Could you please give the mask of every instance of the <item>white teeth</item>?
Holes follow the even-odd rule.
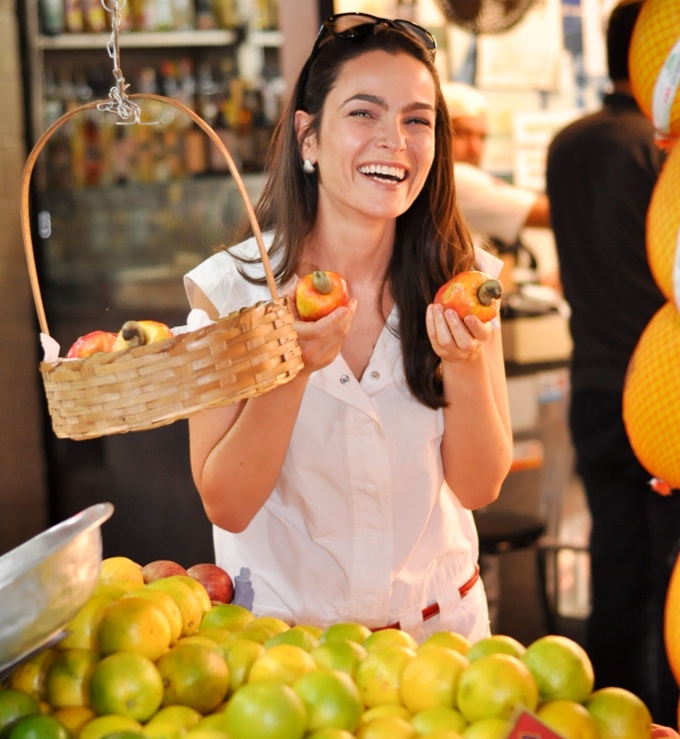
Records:
[[[405,168],[392,167],[385,165],[380,165],[372,164],[370,165],[366,165],[359,167],[359,171],[364,174],[370,175],[377,174],[377,175],[390,177],[400,181],[404,179],[406,174]]]

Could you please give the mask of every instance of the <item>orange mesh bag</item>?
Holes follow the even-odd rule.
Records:
[[[643,112],[654,124],[661,137],[677,138],[680,134],[680,96],[678,87],[680,82],[680,3],[670,0],[645,0],[635,25],[629,52],[629,71],[633,94]]]
[[[644,468],[652,475],[663,480],[673,488],[680,488],[680,314],[672,303],[666,303],[652,318],[642,333],[628,366],[623,395],[623,419],[633,451]]]
[[[660,290],[668,301],[674,301],[680,311],[680,200],[677,196],[680,192],[680,146],[674,146],[666,162],[654,188],[647,215],[646,241],[648,262],[654,278]]]
[[[128,98],[154,100],[174,107],[195,121],[224,157],[244,202],[263,263],[272,300],[244,307],[210,325],[154,343],[110,353],[99,353],[87,358],[40,362],[40,368],[54,433],[59,437],[79,440],[158,427],[186,418],[201,410],[260,395],[294,378],[303,366],[288,298],[279,296],[261,233],[244,184],[229,152],[212,128],[192,110],[172,98],[149,94],[137,94]],[[22,232],[33,296],[42,333],[50,336],[37,273],[29,209],[30,181],[38,156],[54,132],[77,113],[109,104],[105,101],[93,101],[67,112],[46,130],[29,154],[22,178],[21,203]]]

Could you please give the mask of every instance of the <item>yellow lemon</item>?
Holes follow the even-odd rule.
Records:
[[[164,687],[163,706],[179,704],[191,707],[202,714],[206,714],[214,710],[225,699],[229,686],[229,668],[218,647],[214,645],[208,646],[196,643],[176,644],[156,662],[162,678]]]
[[[360,723],[368,722],[376,718],[386,716],[394,716],[402,718],[406,720],[411,721],[413,714],[404,706],[400,704],[382,704],[367,709],[363,711],[360,721]]]
[[[147,726],[159,722],[172,724],[183,730],[187,730],[197,725],[203,717],[202,714],[195,709],[184,705],[168,705],[160,708],[151,718],[148,722]]]
[[[224,712],[230,739],[302,739],[306,731],[307,716],[303,702],[291,686],[276,682],[267,681],[246,684],[232,696]]]
[[[13,689],[22,691],[30,695],[35,699],[40,700],[44,698],[45,683],[47,672],[50,666],[58,654],[55,649],[48,648],[31,657],[15,668],[9,676],[7,680],[7,686]]]
[[[312,650],[310,654],[319,667],[328,667],[344,671],[354,678],[359,664],[368,654],[364,647],[357,641],[347,639],[335,638],[320,644]]]
[[[201,636],[217,644],[219,644],[227,640],[232,638],[232,633],[227,629],[216,627],[207,627],[205,628],[201,628],[194,636]]]
[[[582,704],[573,701],[560,699],[546,702],[539,706],[537,710],[537,717],[565,739],[600,739],[600,733],[595,719]]]
[[[366,650],[370,653],[375,647],[380,647],[386,644],[403,646],[415,651],[418,649],[418,643],[409,633],[399,629],[393,628],[382,629],[372,633],[364,640],[363,645]]]
[[[296,627],[305,631],[306,631],[317,640],[320,641],[324,631],[321,627],[310,624],[297,624]]]
[[[366,638],[372,633],[369,628],[361,624],[353,622],[339,622],[329,626],[324,630],[319,639],[321,644],[336,639],[346,639],[357,642],[363,645]]]
[[[155,661],[170,648],[172,633],[168,620],[160,606],[146,598],[132,597],[124,597],[108,606],[101,618],[97,631],[97,638],[101,653],[106,655],[121,651],[134,652]]]
[[[361,699],[356,685],[347,673],[327,668],[323,668],[303,674],[292,686],[304,703],[308,717],[307,730],[312,731],[324,728],[336,728],[353,731],[358,727],[363,710]]]
[[[265,651],[264,645],[251,640],[237,639],[233,639],[223,642],[218,646],[228,665],[230,678],[228,695],[232,695],[235,691],[247,682],[253,664]]]
[[[564,636],[551,634],[536,639],[528,646],[521,658],[533,675],[539,691],[539,697],[542,702],[560,699],[570,700],[580,703],[584,701],[592,691],[594,686],[594,672],[592,664],[586,652],[578,643]]]
[[[383,704],[398,704],[402,703],[400,688],[401,674],[406,666],[416,655],[415,651],[405,646],[398,644],[386,644],[379,647],[374,647],[361,662],[357,668],[355,680],[364,704],[368,708]]]
[[[107,735],[119,732],[128,732],[141,733],[142,729],[142,724],[137,720],[121,715],[105,715],[95,717],[81,730],[80,739],[104,739]]]
[[[188,636],[197,632],[204,614],[203,609],[198,597],[192,588],[174,576],[159,579],[147,584],[146,588],[161,590],[171,596],[177,604],[182,615],[182,623],[181,636]]]
[[[237,604],[222,604],[214,605],[202,618],[200,625],[201,630],[214,627],[225,629],[231,632],[237,632],[255,619],[254,614],[244,607]]]
[[[142,733],[144,737],[149,737],[149,739],[178,739],[185,736],[188,730],[185,729],[171,722],[158,721],[158,722],[150,721],[142,728]],[[114,739],[112,736],[108,739]]]
[[[473,661],[479,657],[492,653],[505,653],[520,658],[526,650],[525,646],[516,639],[507,635],[495,634],[479,640],[472,645],[466,654],[469,661]]]
[[[510,655],[499,653],[493,653],[479,658],[470,663],[463,671],[459,679],[456,702],[458,709],[470,723],[486,718],[508,719],[513,711],[521,704],[531,711],[535,710],[539,701],[538,689],[534,678],[528,667],[519,659]]]
[[[98,587],[85,604],[66,626],[67,634],[64,639],[58,643],[57,648],[62,650],[76,648],[94,650],[99,648],[97,640],[97,629],[102,616],[107,607],[116,600],[124,595],[127,591],[123,588],[108,582]]]
[[[59,654],[51,665],[46,675],[45,688],[45,695],[48,702],[55,708],[70,707],[86,707],[90,705],[90,683],[91,677],[100,660],[99,653],[89,649],[69,649]]]
[[[96,716],[96,715],[90,706],[67,706],[65,707],[56,709],[53,714],[71,733],[77,739],[85,726]]]
[[[417,652],[432,646],[441,646],[450,648],[455,650],[466,656],[468,651],[472,645],[471,641],[463,635],[450,631],[440,631],[427,637],[419,646]]]
[[[383,716],[361,724],[356,734],[357,739],[411,739],[417,736],[416,731],[409,722],[402,718],[395,716]]]
[[[305,739],[355,739],[355,734],[349,732],[345,730],[333,728],[325,728],[307,734]]]
[[[248,678],[249,683],[261,681],[275,681],[291,685],[304,674],[318,669],[316,663],[309,653],[300,647],[289,644],[279,644],[265,650],[255,661],[252,665]]]
[[[146,598],[155,603],[161,608],[167,619],[171,629],[171,636],[170,645],[174,644],[180,638],[182,630],[182,614],[180,609],[176,602],[168,593],[158,589],[149,588],[147,585],[126,593],[122,598],[137,597]]]
[[[100,583],[106,583],[126,581],[137,582],[143,585],[144,581],[142,570],[142,566],[135,562],[131,559],[123,556],[114,556],[102,560],[101,566],[98,579]]]
[[[93,672],[90,681],[91,705],[97,715],[113,714],[130,718],[143,722],[149,720],[160,706],[163,696],[163,679],[156,665],[148,658],[138,653],[130,652],[117,652],[102,659]]]
[[[510,728],[510,722],[506,720],[491,718],[476,721],[463,730],[462,735],[465,739],[507,739]]]
[[[652,718],[648,709],[642,700],[630,691],[616,687],[608,687],[597,690],[591,694],[584,704],[589,713],[593,716],[598,727],[601,739],[637,739],[650,736]]]
[[[446,647],[433,645],[421,652],[417,652],[414,658],[405,665],[400,680],[401,702],[413,713],[429,708],[440,707],[449,707],[455,705],[458,685],[462,672],[470,664],[466,657],[456,650]]]
[[[209,593],[203,584],[199,581],[187,575],[180,575],[170,576],[184,583],[194,592],[201,606],[202,614],[203,615],[212,609],[212,602]]]
[[[411,719],[411,723],[419,735],[429,735],[435,732],[451,731],[461,733],[468,726],[468,722],[460,712],[452,707],[435,707],[422,710],[414,714]]]

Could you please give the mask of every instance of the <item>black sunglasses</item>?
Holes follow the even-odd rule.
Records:
[[[386,26],[406,34],[418,42],[430,52],[433,58],[437,47],[436,41],[433,35],[423,27],[409,21],[401,19],[388,19],[357,12],[335,14],[324,21],[318,33],[310,55],[310,63],[315,56],[322,43],[329,35],[340,39],[355,39],[365,37],[375,32],[377,27]]]

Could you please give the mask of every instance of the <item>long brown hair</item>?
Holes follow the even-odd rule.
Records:
[[[436,89],[435,158],[423,188],[410,208],[398,218],[393,253],[383,280],[383,287],[388,283],[399,314],[398,333],[403,353],[405,373],[409,387],[416,398],[431,408],[444,407],[438,370],[440,361],[431,346],[425,327],[425,311],[440,286],[458,272],[473,267],[474,255],[469,234],[457,207],[454,184],[450,121],[431,52],[404,32],[385,26],[377,26],[375,32],[359,39],[328,39],[305,64],[273,136],[267,164],[267,181],[255,207],[258,223],[263,231],[273,230],[274,235],[270,253],[277,282],[285,283],[294,277],[302,255],[304,241],[315,223],[318,204],[318,176],[303,172],[299,146],[294,123],[296,110],[303,109],[312,116],[307,134],[319,132],[325,99],[348,61],[373,50],[382,50],[392,54],[407,53],[426,65],[434,80]],[[235,244],[252,233],[245,222],[235,239]]]

